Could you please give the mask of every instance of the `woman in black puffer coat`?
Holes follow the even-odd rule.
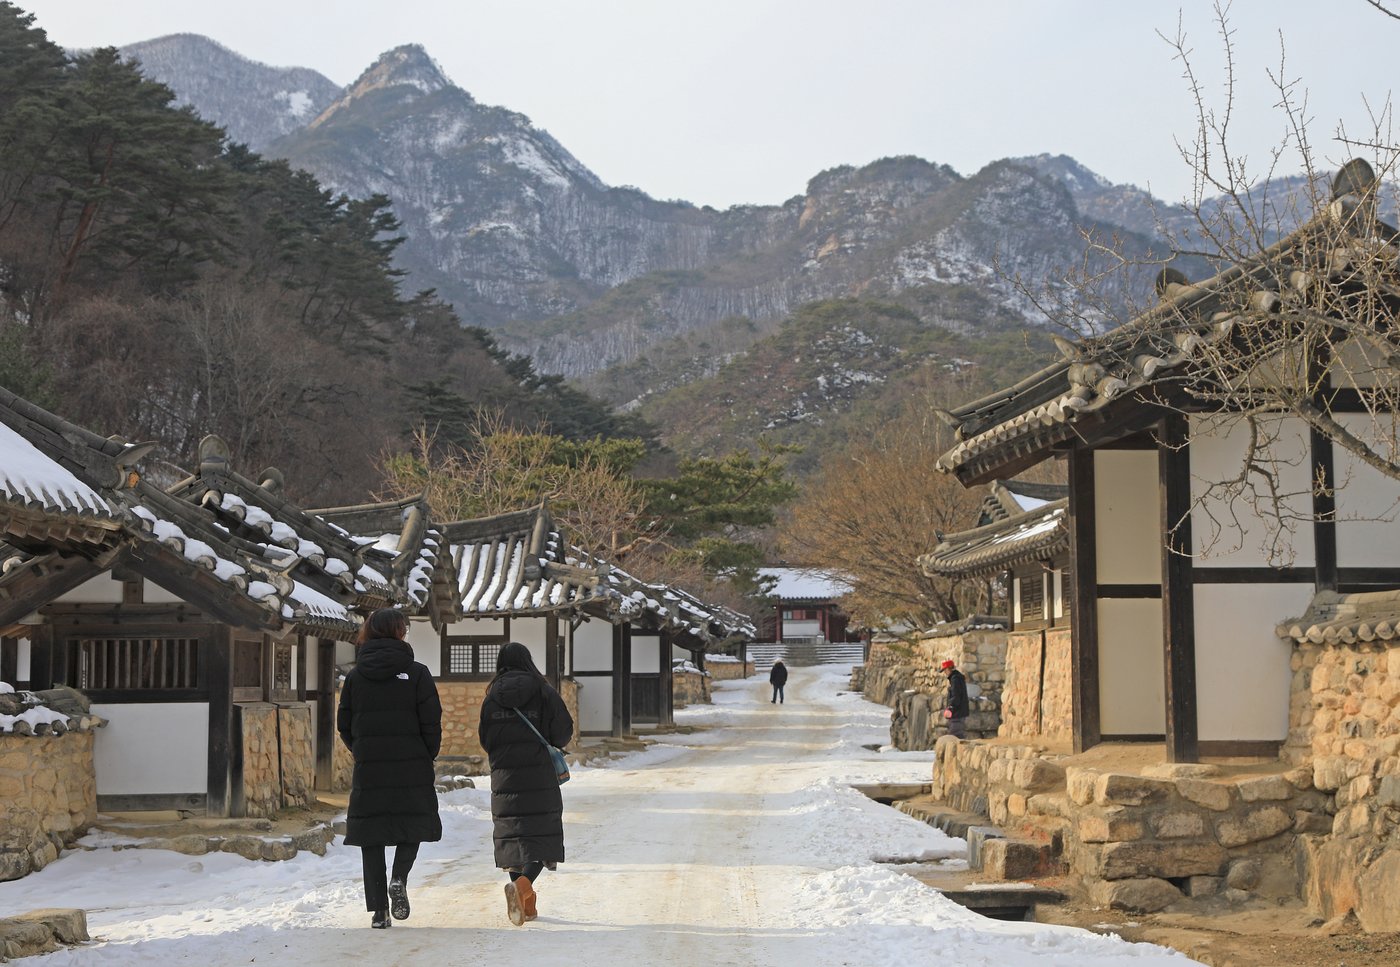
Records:
[[[563,748],[573,737],[573,720],[560,696],[537,669],[526,646],[511,641],[498,654],[497,671],[483,702],[479,734],[491,766],[491,797],[496,865],[507,872],[509,881],[505,888],[508,918],[517,926],[536,917],[537,907],[533,883],[545,867],[552,869],[565,858],[562,818],[562,796],[553,762],[540,737],[521,719],[522,714],[551,745]]]
[[[393,919],[406,919],[410,911],[405,884],[421,843],[439,841],[442,834],[434,777],[434,762],[441,745],[441,706],[432,675],[423,664],[415,662],[411,647],[404,640],[408,622],[401,612],[383,608],[372,613],[360,631],[356,663],[343,684],[337,719],[338,732],[354,757],[353,782],[349,802],[345,843],[362,848],[366,906],[373,914],[372,927],[387,928]],[[386,883],[386,846],[395,845],[392,878]]]

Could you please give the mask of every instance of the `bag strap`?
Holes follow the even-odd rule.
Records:
[[[520,710],[517,708],[514,710],[521,719],[539,739],[542,744],[548,749],[554,748],[543,736],[540,732]]]

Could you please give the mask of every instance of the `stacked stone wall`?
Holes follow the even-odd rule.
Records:
[[[938,666],[950,658],[963,673],[969,685],[970,712],[966,725],[968,738],[995,736],[999,727],[1006,658],[1006,633],[1000,629],[921,638],[911,642],[873,642],[862,677],[862,693],[869,699],[892,707],[891,742],[896,748],[908,750],[932,749],[939,737],[948,733],[941,711],[947,704],[946,678]]]
[[[443,710],[442,724],[443,730],[442,745],[440,755],[445,758],[466,759],[472,756],[483,757],[485,753],[480,743],[479,728],[482,705],[489,685],[489,681],[437,681],[436,685]]]
[[[334,734],[331,773],[331,791],[346,792],[351,788],[353,776],[353,755],[340,738],[333,726]],[[340,696],[344,679],[337,676],[335,695],[335,706],[338,711]]]
[[[690,705],[711,703],[711,678],[709,674],[695,670],[685,670],[675,669],[673,673],[673,707],[677,708]]]
[[[1007,634],[1004,687],[1002,693],[1001,723],[997,734],[1004,738],[1068,738],[1071,733],[1071,701],[1070,632],[1066,627],[1042,630],[1014,631]]]
[[[1344,645],[1303,644],[1294,649],[1289,732],[1284,755],[1310,769],[1314,787],[1334,795],[1335,820],[1327,834],[1305,837],[1303,860],[1307,898],[1327,917],[1353,912],[1367,930],[1400,930],[1400,808],[1400,646],[1385,641]]]
[[[15,879],[46,866],[96,822],[97,812],[92,730],[85,730],[39,736],[0,734],[0,881]]]
[[[279,750],[277,705],[260,703],[239,703],[235,705],[241,744],[243,808],[241,815],[249,817],[272,817],[281,806],[281,782],[279,764]]]
[[[281,778],[281,801],[284,808],[309,808],[314,802],[315,761],[314,746],[314,725],[311,705],[305,703],[278,705],[278,732]]]
[[[708,656],[704,665],[714,681],[735,680],[751,677],[755,674],[755,665],[753,661],[742,662],[734,661],[718,661]]]

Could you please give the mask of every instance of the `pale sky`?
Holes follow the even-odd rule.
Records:
[[[655,197],[712,205],[775,204],[803,191],[809,178],[828,167],[911,153],[969,174],[998,158],[1046,152],[1068,154],[1113,181],[1136,184],[1175,202],[1191,192],[1191,175],[1173,140],[1193,138],[1193,102],[1172,49],[1156,32],[1175,36],[1180,13],[1197,71],[1218,111],[1225,107],[1222,47],[1209,2],[1158,3],[1141,0],[463,0],[18,0],[56,42],[68,47],[119,45],[182,31],[204,34],[254,61],[315,69],[339,84],[349,83],[383,51],[410,41],[422,44],[455,83],[483,102],[519,111],[552,134],[609,185],[633,185]],[[1340,123],[1352,136],[1369,135],[1391,94],[1400,25],[1362,0],[1236,0],[1230,11],[1237,60],[1234,151],[1261,164],[1287,130],[1266,71],[1277,71],[1283,44],[1286,76],[1307,91],[1312,142],[1323,166],[1334,166],[1351,155],[1333,140]]]

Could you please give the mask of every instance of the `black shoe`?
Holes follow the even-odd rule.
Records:
[[[371,925],[374,929],[386,929],[391,927],[392,923],[388,909],[382,909],[374,912]]]
[[[406,891],[406,883],[400,879],[389,882],[388,890],[391,906],[392,918],[399,920],[407,920],[410,914],[410,906]]]

